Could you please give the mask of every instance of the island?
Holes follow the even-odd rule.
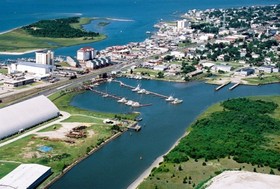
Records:
[[[95,32],[89,31],[85,31],[82,26],[87,24],[91,22],[92,18],[78,17],[72,17],[68,18],[64,18],[51,20],[42,20],[35,23],[12,30],[5,33],[0,34],[0,44],[1,42],[0,53],[3,54],[22,54],[28,52],[32,52],[40,49],[53,49],[61,47],[70,46],[81,44],[90,43],[102,40],[106,38],[106,36]]]

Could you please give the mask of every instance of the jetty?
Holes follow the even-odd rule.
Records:
[[[239,83],[237,83],[230,87],[229,90],[233,90],[235,88],[239,85],[240,85],[240,81]]]
[[[215,91],[217,91],[231,83],[230,81],[228,82],[227,82],[215,88]]]
[[[114,99],[118,101],[119,103],[121,99],[122,99],[124,98],[114,95],[101,91],[94,89],[91,87],[88,88],[88,89],[102,96],[103,97],[113,98]],[[125,105],[131,106],[135,108],[149,106],[153,105],[151,104],[141,104],[138,102],[133,101],[129,100],[132,103],[125,103]]]
[[[166,99],[168,98],[168,96],[154,92],[146,90],[145,89],[145,93],[138,93],[141,94],[153,95],[155,96]],[[129,85],[117,80],[112,80],[115,82],[119,83],[120,85],[120,86],[128,88],[132,90],[136,88],[137,87]]]

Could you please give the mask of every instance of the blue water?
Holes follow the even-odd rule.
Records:
[[[111,83],[100,85],[97,89],[119,96],[124,96],[128,99],[136,100],[144,104],[151,103],[151,106],[134,109],[119,103],[112,99],[102,97],[90,91],[88,91],[75,97],[71,103],[72,105],[86,109],[105,112],[120,113],[125,113],[133,111],[139,111],[143,120],[140,124],[144,127],[139,133],[133,132],[127,132],[98,151],[76,166],[53,185],[51,188],[55,189],[66,188],[80,188],[121,189],[126,188],[159,156],[163,154],[185,133],[186,129],[195,119],[200,114],[208,107],[217,102],[230,98],[257,95],[280,95],[280,84],[276,84],[260,86],[240,86],[232,91],[228,90],[230,85],[217,92],[213,89],[217,86],[205,84],[201,82],[181,83],[142,80],[141,83],[142,88],[167,95],[173,94],[174,96],[184,100],[183,104],[171,105],[161,98],[149,95],[140,95],[126,88],[121,87],[116,83]],[[125,83],[136,86],[140,81],[125,79],[120,79]],[[141,155],[142,160],[138,159]]]
[[[60,1],[52,2],[54,1],[16,0],[0,0],[0,32],[5,31],[44,19],[50,19],[73,16],[99,17],[103,18],[105,17],[131,20],[133,21],[115,21],[110,25],[104,27],[103,32],[108,35],[108,39],[100,42],[88,44],[99,50],[109,46],[126,44],[129,42],[139,42],[144,40],[147,36],[145,32],[153,30],[153,25],[161,20],[172,20],[176,19],[182,14],[191,9],[223,8],[227,8],[256,5],[263,5],[280,4],[279,0],[209,0],[202,0],[198,1],[194,0],[112,0],[88,0],[78,1],[74,0]],[[77,46],[55,49],[55,55],[76,55],[76,50],[85,45],[79,45]],[[0,55],[0,60],[4,60],[10,58],[35,57],[34,53],[18,56],[12,56]]]

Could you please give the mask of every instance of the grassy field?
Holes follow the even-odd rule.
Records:
[[[22,29],[17,29],[10,32],[6,33],[0,35],[0,45],[1,43],[0,50],[2,52],[23,52],[30,51],[38,49],[52,49],[66,46],[70,46],[87,43],[90,43],[102,40],[106,38],[106,36],[104,35],[99,35],[99,36],[92,39],[90,38],[58,38],[36,37],[30,35]],[[81,26],[85,24],[86,24],[92,19],[86,18],[82,18],[78,24],[73,24],[72,27],[79,28],[83,27]]]
[[[7,74],[8,73],[8,69],[2,68],[0,68],[0,74]]]
[[[262,77],[262,79],[258,78],[259,77],[251,78],[246,78],[242,80],[244,80],[248,82],[248,84],[255,85],[264,84],[275,83],[279,83],[280,81],[280,74],[278,73],[270,73],[272,74],[267,74]]]
[[[78,122],[82,125],[88,125],[84,132],[86,133],[86,137],[80,138],[54,139],[39,137],[36,134],[28,136],[0,148],[0,178],[1,178],[15,168],[19,163],[11,163],[9,162],[34,163],[49,166],[52,168],[53,173],[39,188],[44,188],[46,184],[62,173],[65,168],[73,163],[78,159],[82,158],[92,150],[94,150],[118,132],[113,130],[111,125],[103,123],[103,119],[119,117],[129,119],[134,119],[138,114],[117,114],[119,115],[94,112],[81,109],[70,106],[69,103],[74,96],[79,93],[69,91],[66,93],[55,93],[49,97],[57,106],[61,110],[69,112],[72,116],[59,124],[55,124],[38,132],[56,131],[61,128],[64,122]],[[37,149],[41,146],[48,146],[54,148],[49,152],[42,152]]]
[[[179,163],[170,163],[165,161],[156,169],[155,167],[147,178],[140,184],[139,189],[153,189],[157,188],[164,189],[175,188],[173,189],[190,188],[201,188],[202,185],[211,178],[225,170],[242,170],[269,174],[273,174],[280,175],[280,169],[273,169],[267,166],[263,165],[256,165],[245,163],[239,163],[234,160],[231,156],[227,156],[229,157],[211,160],[207,160],[203,158],[197,160],[190,158],[188,161]],[[279,120],[280,120],[280,96],[263,96],[259,97],[250,97],[251,99],[256,100],[262,100],[276,103],[279,105],[274,112],[268,115]],[[269,149],[273,149],[280,152],[280,133],[271,133],[266,135],[265,137],[271,141],[263,148]],[[215,112],[223,111],[223,107],[221,106],[221,102],[213,105],[200,115],[198,119],[199,120],[206,118]],[[192,128],[189,129],[191,133]],[[205,130],[205,135],[207,132]]]

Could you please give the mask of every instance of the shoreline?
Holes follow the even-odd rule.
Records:
[[[159,166],[163,161],[164,163],[164,156],[166,155],[179,144],[180,140],[185,137],[190,133],[190,131],[186,131],[171,147],[167,152],[155,159],[155,160],[142,174],[127,187],[127,189],[137,189],[140,184],[149,176],[153,168],[159,167]]]
[[[35,50],[31,50],[22,52],[6,52],[0,51],[0,55],[22,55],[35,52],[39,51],[43,51],[48,49],[33,49]]]
[[[89,153],[84,154],[83,156],[76,160],[71,164],[64,169],[62,170],[60,174],[56,176],[48,182],[47,181],[46,185],[42,185],[43,188],[48,188],[61,178],[69,171],[78,164],[89,157],[94,153],[102,148],[107,144],[115,139],[119,137],[125,132],[127,131],[127,129],[122,132],[119,132],[115,134],[101,144],[97,147],[92,149]],[[40,189],[40,186],[39,187]]]

